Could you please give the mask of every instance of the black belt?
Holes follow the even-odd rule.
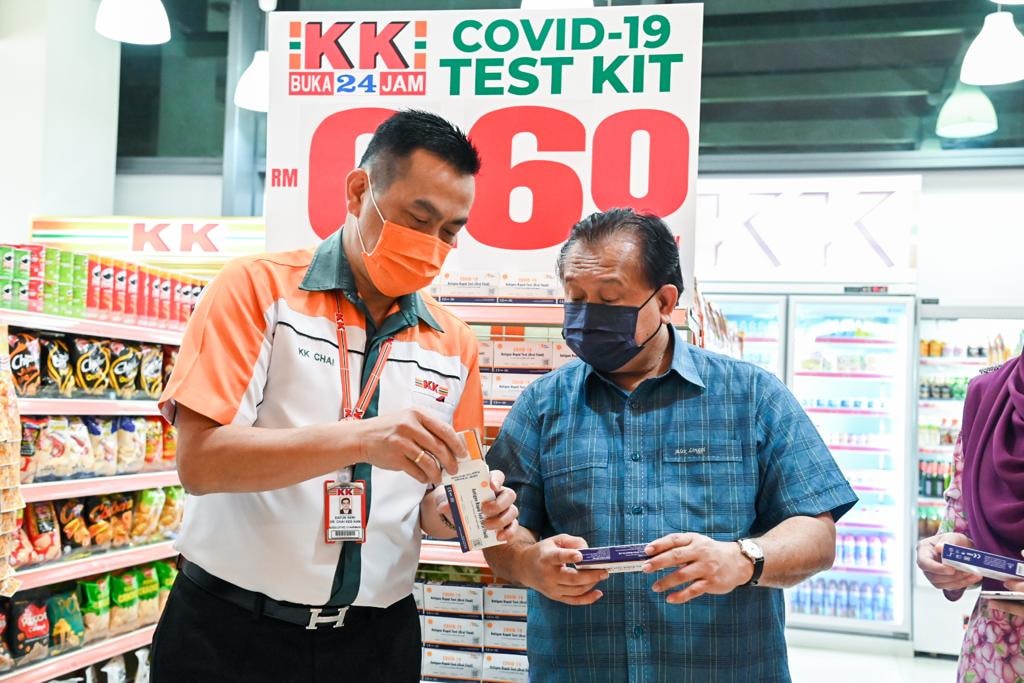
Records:
[[[276,601],[260,593],[244,589],[221,579],[207,572],[197,565],[181,557],[179,561],[180,573],[199,587],[214,596],[259,616],[263,615],[312,630],[325,626],[338,628],[366,623],[391,608],[378,608],[354,606],[342,607],[316,607]],[[398,602],[392,608],[402,603]]]

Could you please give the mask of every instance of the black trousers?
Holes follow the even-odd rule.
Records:
[[[415,603],[411,595],[388,608],[379,610],[369,621],[336,629],[327,624],[313,631],[270,617],[257,615],[210,594],[183,575],[178,575],[153,639],[151,673],[151,683],[263,683],[343,683],[349,681],[377,683],[417,683],[420,679],[421,646],[420,625]]]

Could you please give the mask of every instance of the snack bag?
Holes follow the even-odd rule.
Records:
[[[168,538],[175,538],[180,529],[184,510],[185,493],[183,487],[177,486],[163,488],[165,500],[160,517],[158,529],[159,534]]]
[[[117,434],[113,431],[113,422],[109,419],[90,417],[83,417],[83,421],[89,434],[94,462],[93,475],[98,476],[112,476],[117,474],[118,454]]]
[[[20,513],[25,506],[25,502],[21,493],[20,487],[16,486],[12,488],[0,489],[0,512],[6,513],[11,512]]]
[[[14,660],[8,645],[8,625],[7,621],[9,609],[9,606],[5,600],[0,606],[0,672],[6,672],[13,668],[14,664]]]
[[[131,543],[131,535],[134,518],[134,497],[128,494],[118,493],[110,496],[111,511],[112,515],[110,519],[112,530],[111,548],[116,549],[125,547]]]
[[[117,474],[132,474],[140,472],[143,466],[145,458],[146,436],[146,424],[144,418],[136,418],[123,417],[115,418],[117,426],[118,450],[118,461]]]
[[[47,423],[46,418],[22,418],[21,423],[21,443],[20,447],[21,465],[20,484],[29,484],[35,481],[37,465],[36,455],[39,443],[40,434]]]
[[[170,594],[171,589],[178,575],[178,571],[174,563],[169,561],[158,561],[154,565],[160,585],[159,600],[159,610],[161,614],[165,607]]]
[[[163,373],[163,379],[165,387],[169,382],[170,378],[174,370],[176,364],[179,351],[179,348],[175,346],[165,346],[163,349],[164,358]]]
[[[109,366],[110,378],[110,385],[117,397],[123,399],[131,399],[135,394],[141,361],[141,348],[136,345],[127,344],[120,341],[111,341],[109,346],[110,352],[110,362]]]
[[[62,551],[60,535],[54,503],[49,501],[32,503],[27,506],[24,521],[25,529],[34,551],[39,554],[44,562],[51,562],[60,558]]]
[[[47,614],[50,625],[50,656],[56,656],[79,648],[85,643],[85,628],[77,594],[73,591],[55,593],[47,600]]]
[[[40,396],[63,398],[72,398],[74,389],[74,380],[70,357],[70,347],[66,339],[54,337],[41,337],[40,342],[42,374]]]
[[[176,468],[176,459],[178,436],[177,428],[173,425],[165,422],[163,436],[163,468],[166,470],[172,470]]]
[[[7,488],[18,487],[20,483],[20,462],[16,464],[0,464],[0,488]]]
[[[90,536],[92,548],[97,551],[107,551],[111,546],[113,535],[113,528],[111,520],[113,514],[110,499],[105,496],[94,496],[86,499],[84,513]]]
[[[137,493],[134,511],[134,520],[132,526],[132,544],[145,544],[151,542],[158,532],[161,513],[163,509],[166,497],[164,492],[160,489],[148,489]]]
[[[18,514],[18,531],[12,536],[15,540],[8,556],[10,567],[17,569],[22,569],[40,564],[44,561],[44,556],[36,551],[34,546],[28,535],[25,525],[24,510]]]
[[[104,342],[83,338],[76,338],[71,341],[70,347],[72,368],[76,387],[79,392],[87,396],[102,396],[107,394],[109,387],[109,352]]]
[[[35,481],[39,482],[54,481],[68,478],[72,470],[72,464],[68,453],[70,436],[68,419],[63,417],[52,417],[47,420],[39,435],[36,450],[36,470]]]
[[[109,635],[110,627],[110,590],[109,577],[105,575],[95,578],[78,581],[78,596],[83,616],[85,631],[84,641],[89,642],[105,638]]]
[[[159,618],[159,595],[160,587],[158,578],[155,568],[151,565],[137,567],[134,571],[136,575],[138,587],[139,625],[142,626],[156,623]]]
[[[144,465],[143,467],[144,471],[163,470],[163,448],[164,420],[160,417],[150,417],[145,419],[146,431],[146,441]]]
[[[11,651],[17,667],[48,657],[49,652],[50,625],[47,613],[46,601],[40,593],[24,593],[11,600],[8,621]]]
[[[15,387],[18,397],[37,397],[41,388],[40,344],[37,336],[27,333],[9,334],[10,367],[13,374]]]
[[[93,476],[95,468],[95,460],[92,448],[92,444],[87,427],[81,417],[73,417],[68,420],[68,458],[70,478],[80,478]]]
[[[9,356],[0,355],[0,441],[17,441],[20,425],[18,399],[13,375],[10,369],[10,360]]]
[[[130,570],[124,573],[111,575],[110,580],[110,636],[134,630],[139,626],[138,581],[136,574]]]
[[[163,352],[161,346],[141,345],[141,365],[138,380],[138,388],[142,397],[157,401],[163,391]]]
[[[63,545],[62,549],[64,557],[72,557],[86,553],[91,547],[91,536],[84,515],[84,503],[81,499],[74,498],[58,502],[57,513],[60,526]]]

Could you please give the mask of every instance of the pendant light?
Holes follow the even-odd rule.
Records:
[[[958,83],[940,110],[936,127],[936,133],[939,137],[950,138],[973,138],[991,134],[998,129],[998,121],[995,109],[990,99],[978,86]]]
[[[964,83],[972,85],[998,85],[1024,80],[1024,35],[1016,28],[1012,13],[1000,10],[987,15],[982,30],[970,45],[964,57],[960,78]]]
[[[239,79],[233,98],[236,107],[258,112],[267,112],[269,107],[269,56],[267,50],[262,49],[255,52],[251,61]],[[259,7],[266,15],[276,9],[276,0],[259,0]]]
[[[102,0],[98,9],[95,22],[95,30],[104,37],[125,43],[153,45],[169,42],[171,35],[168,16],[161,0]]]

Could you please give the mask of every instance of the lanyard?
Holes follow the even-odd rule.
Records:
[[[342,400],[342,419],[362,419],[377,389],[383,369],[389,357],[394,338],[389,336],[382,342],[377,360],[354,408],[351,401],[349,357],[347,335],[342,308],[342,299],[340,293],[336,293],[336,322],[339,351],[339,365],[341,378]]]

